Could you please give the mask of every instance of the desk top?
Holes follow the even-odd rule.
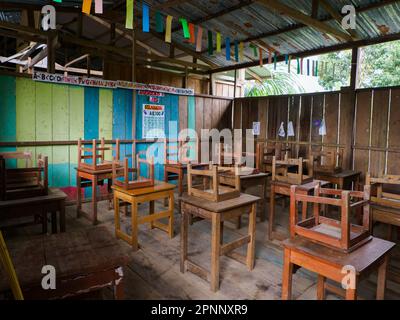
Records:
[[[242,193],[239,197],[225,201],[217,202],[208,201],[198,197],[190,196],[186,193],[181,196],[180,198],[181,201],[205,210],[212,212],[223,212],[258,202],[261,198],[251,195]]]
[[[76,277],[80,275],[84,275],[122,266],[127,263],[128,257],[126,249],[123,249],[115,238],[104,226],[101,226],[72,232],[48,235],[34,236],[22,239],[5,240],[21,286],[22,288],[27,287],[39,286],[43,277],[41,270],[44,265],[53,265],[56,270],[57,278],[66,277]],[[0,263],[0,291],[4,291],[9,289],[9,283],[2,265]]]
[[[49,188],[48,195],[31,197],[27,198],[12,200],[0,201],[0,209],[3,208],[15,206],[19,206],[32,204],[39,203],[50,202],[54,201],[63,200],[67,198],[67,196],[64,192],[59,189],[51,188]]]
[[[315,172],[316,176],[323,177],[329,177],[342,178],[346,178],[354,176],[361,175],[361,172],[359,171],[347,170],[343,170],[343,171],[336,173],[319,172]]]
[[[315,189],[315,187],[319,184],[317,183],[321,183],[321,186],[325,186],[330,184],[330,182],[329,181],[317,180],[312,180],[314,181],[301,185],[296,186],[300,189],[308,191]],[[292,186],[291,185],[291,184],[283,182],[275,181],[271,181],[271,184],[288,187]]]
[[[74,169],[78,172],[82,172],[93,175],[110,174],[112,174],[112,169],[98,170],[93,170],[86,168],[75,167]]]
[[[341,267],[348,265],[353,266],[358,274],[363,271],[393,249],[395,245],[395,243],[384,240],[378,238],[374,238],[361,247],[350,253],[346,253],[326,247],[322,245],[300,237],[296,237],[295,239],[288,239],[283,242],[284,247],[307,254],[336,266]]]
[[[240,175],[240,179],[243,180],[249,179],[266,178],[272,175],[270,174],[272,173],[257,173],[253,174],[244,174]],[[222,172],[224,173],[219,173],[220,176],[228,178],[232,177],[233,179],[234,175],[235,174],[224,172],[226,173]]]
[[[165,191],[172,190],[177,187],[175,186],[177,185],[167,183],[160,181],[156,181],[154,186],[127,190],[119,186],[113,185],[112,188],[113,190],[132,196],[138,196],[160,192]]]

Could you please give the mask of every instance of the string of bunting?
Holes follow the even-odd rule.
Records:
[[[292,59],[296,59],[297,70],[297,74],[317,77],[327,75],[329,70],[329,63],[324,61],[318,61],[307,59],[305,67],[306,72],[304,72],[304,59],[285,54],[284,61],[288,68],[289,74],[292,70]],[[186,42],[194,45],[196,52],[202,52],[202,48],[204,29],[200,26],[196,26],[185,18],[181,17],[178,20],[182,29],[183,36]],[[172,24],[174,17],[170,15],[166,15],[157,10],[155,13],[155,31],[158,33],[165,33],[165,42],[172,43]],[[244,61],[245,53],[245,43],[236,39],[232,40],[230,36],[226,36],[224,40],[225,46],[225,57],[227,61],[231,61],[231,47],[234,46],[234,61],[238,63]],[[251,51],[254,58],[259,58],[260,66],[264,65],[263,51],[266,51],[268,55],[268,64],[273,64],[273,69],[277,71],[278,56],[278,52],[272,49],[267,51],[259,47],[252,43],[246,46]],[[222,53],[222,36],[220,32],[214,32],[211,30],[206,30],[207,40],[207,51],[209,56]],[[148,4],[140,0],[142,7],[142,31],[146,33],[150,32],[151,24],[151,9]],[[125,28],[130,29],[134,29],[134,22],[135,0],[126,0],[126,15]],[[82,7],[82,12],[88,15],[91,15],[93,0],[83,0]],[[94,0],[95,14],[103,14],[103,0]],[[332,72],[334,77],[337,68],[333,62]],[[63,0],[52,0],[61,4]]]

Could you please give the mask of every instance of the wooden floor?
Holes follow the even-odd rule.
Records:
[[[139,239],[141,249],[136,252],[131,252],[129,245],[122,241],[118,240],[130,255],[130,262],[125,272],[125,287],[127,299],[221,299],[225,300],[246,299],[268,299],[272,300],[281,298],[282,264],[283,255],[279,242],[271,242],[267,240],[268,222],[257,223],[256,262],[255,269],[250,273],[244,265],[225,257],[221,257],[221,281],[220,292],[212,293],[209,288],[209,284],[191,273],[180,274],[179,254],[180,250],[180,216],[175,211],[175,237],[171,241],[167,234],[157,229],[152,230],[146,225],[140,226]],[[200,221],[189,228],[189,253],[193,261],[207,268],[210,266],[210,223],[206,221]],[[316,299],[316,279],[315,275],[301,268],[294,276],[293,297],[297,299]],[[76,206],[67,207],[67,231],[90,227],[90,222],[83,218],[76,219]],[[113,211],[108,211],[108,202],[99,202],[99,221],[114,233]],[[370,278],[361,283],[360,294],[360,299],[374,299],[376,287],[376,275],[372,274]],[[247,222],[244,218],[242,229],[236,231],[233,224],[227,223],[224,231],[224,239],[228,240],[245,234],[247,229]],[[286,232],[288,217],[288,208],[283,209],[279,203],[277,207],[277,225],[278,231]],[[36,232],[40,232],[40,225],[6,232],[6,238],[19,237]],[[400,299],[400,285],[389,280],[385,299]],[[391,261],[391,270],[400,270],[400,251],[396,248]],[[104,290],[100,295],[104,298],[111,298],[111,291]],[[129,217],[123,219],[123,227],[130,230]],[[139,208],[144,215],[148,212],[148,205],[143,205]],[[328,293],[328,299],[339,299],[339,297]],[[156,204],[161,210],[162,202]]]

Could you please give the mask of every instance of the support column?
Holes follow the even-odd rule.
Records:
[[[136,64],[136,35],[135,26],[132,31],[132,82],[136,82],[137,71]],[[132,106],[132,138],[136,140],[136,90],[133,90],[132,99],[133,97]]]

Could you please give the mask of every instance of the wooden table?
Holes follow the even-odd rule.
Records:
[[[246,193],[248,188],[256,186],[260,186],[261,190],[260,195],[261,195],[259,203],[260,203],[262,208],[260,218],[262,222],[266,220],[267,214],[267,208],[266,204],[267,194],[267,186],[268,178],[272,175],[269,173],[255,173],[257,174],[240,175],[240,180],[242,192]],[[234,175],[226,173],[219,174],[221,184],[234,185]],[[241,228],[241,218],[239,215],[237,222],[237,228]]]
[[[357,190],[358,184],[359,186],[361,173],[360,171],[344,170],[344,171],[337,173],[332,173],[314,172],[314,174],[315,178],[321,180],[328,181],[335,185],[340,189],[345,190]],[[353,184],[354,182],[354,186],[353,188]]]
[[[171,239],[174,237],[174,191],[175,185],[157,181],[153,187],[149,187],[127,190],[117,186],[113,186],[114,196],[115,224],[115,231],[116,237],[121,239],[129,243],[135,251],[139,249],[138,238],[138,225],[146,223],[150,223],[150,228],[158,228],[168,233]],[[128,203],[132,206],[131,215],[131,224],[132,234],[128,235],[121,230],[120,215],[120,205],[119,200]],[[155,201],[161,199],[168,199],[168,210],[159,213],[155,213]],[[149,201],[149,213],[147,216],[139,217],[138,205]],[[167,226],[157,220],[168,218],[169,222]]]
[[[0,221],[10,220],[23,217],[38,216],[42,216],[42,232],[47,234],[47,219],[49,212],[51,215],[52,233],[57,233],[57,211],[59,214],[59,226],[60,232],[66,232],[65,209],[65,200],[67,196],[65,193],[58,189],[49,188],[48,195],[14,200],[0,201]],[[14,226],[24,226],[24,224]]]
[[[269,240],[272,240],[276,238],[280,240],[287,238],[287,237],[281,235],[274,232],[275,207],[275,195],[278,194],[286,196],[290,196],[290,192],[291,184],[282,182],[275,181],[271,181],[270,196],[269,226],[268,235]],[[313,181],[299,186],[296,192],[307,195],[313,192],[319,183],[323,187],[329,185],[328,181],[315,180]],[[303,202],[302,213],[302,220],[305,220],[307,217],[307,204]]]
[[[77,216],[78,218],[82,215],[91,220],[94,225],[98,224],[97,213],[97,202],[103,200],[111,200],[112,198],[111,188],[112,184],[112,169],[106,170],[96,170],[96,171],[84,168],[74,168],[77,172]],[[91,208],[92,206],[92,214],[91,216],[82,209],[81,188],[84,188],[91,185],[92,193]],[[108,180],[108,194],[104,197],[97,197],[97,185],[103,185],[105,180]]]
[[[106,287],[113,287],[115,299],[122,299],[124,294],[123,281],[123,267],[128,263],[128,257],[118,242],[106,228],[101,226],[78,231],[47,236],[43,235],[22,239],[18,239],[6,241],[25,299],[57,299],[68,298],[100,289]],[[44,276],[41,272],[44,265],[50,265],[54,267],[56,272],[56,290],[44,290],[41,285],[42,280]],[[9,291],[10,286],[0,263],[0,292]]]
[[[194,273],[205,279],[210,279],[211,290],[215,292],[219,289],[220,260],[220,256],[226,255],[246,265],[250,271],[254,269],[255,255],[255,250],[256,208],[256,204],[261,198],[246,194],[242,194],[237,198],[221,202],[212,202],[184,194],[180,199],[182,216],[181,225],[181,272],[189,271]],[[211,272],[209,272],[202,267],[194,263],[188,259],[188,239],[189,217],[193,215],[211,221],[212,226],[211,253]],[[232,219],[245,214],[249,214],[249,224],[248,235],[230,243],[223,244],[223,227],[224,221]],[[232,251],[247,244],[247,255],[243,256]]]
[[[373,271],[378,270],[377,289],[377,300],[383,300],[384,298],[386,283],[386,277],[389,255],[395,244],[382,239],[374,238],[369,242],[351,253],[344,253],[310,241],[300,237],[293,239],[287,240],[283,243],[284,247],[284,261],[282,291],[282,300],[292,299],[292,284],[293,266],[296,265],[318,274],[317,293],[317,298],[321,300],[325,299],[325,294],[326,290],[331,291],[345,297],[348,300],[357,300],[357,288],[360,280],[368,275]],[[353,286],[342,290],[335,286],[326,283],[326,278],[342,284],[346,278],[350,278],[343,269],[349,266],[353,268],[355,276]]]

